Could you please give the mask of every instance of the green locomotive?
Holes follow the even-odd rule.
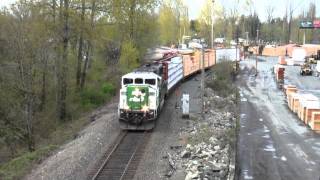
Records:
[[[122,82],[120,92],[120,96],[118,112],[120,125],[120,129],[131,130],[149,130],[155,128],[155,122],[162,108],[164,103],[164,99],[166,92],[166,81],[162,77],[162,64],[154,64],[152,65],[148,65],[137,70],[131,73],[127,74],[122,77]]]

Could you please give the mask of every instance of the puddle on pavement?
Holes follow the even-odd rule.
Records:
[[[241,114],[240,117],[241,119],[245,119],[246,118],[246,114]]]
[[[245,98],[241,98],[241,102],[247,102],[247,99]]]
[[[264,125],[264,132],[266,133],[270,132],[270,131],[267,126]]]
[[[284,156],[282,156],[281,159],[283,161],[287,161],[287,158]]]
[[[243,178],[247,180],[253,179],[253,176],[252,176],[248,174],[248,170],[243,170]]]
[[[266,145],[265,149],[264,147],[264,151],[271,152],[275,152],[276,150],[272,144],[268,145]]]
[[[271,138],[269,134],[265,134],[267,135],[262,136],[262,138],[269,139]]]

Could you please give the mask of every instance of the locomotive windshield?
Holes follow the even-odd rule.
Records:
[[[145,84],[154,85],[156,84],[156,80],[154,79],[145,79]]]
[[[125,85],[134,83],[133,82],[133,79],[128,78],[124,78],[123,81],[124,86]]]
[[[141,78],[136,78],[135,80],[135,84],[143,84],[143,79]]]

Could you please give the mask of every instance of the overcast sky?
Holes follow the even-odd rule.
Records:
[[[0,7],[6,6],[15,2],[17,0],[0,0]]]
[[[266,20],[267,14],[266,15],[266,10],[268,6],[274,7],[274,17],[283,17],[285,12],[286,3],[291,2],[293,6],[294,11],[293,15],[296,16],[305,10],[305,11],[308,10],[309,4],[311,2],[316,2],[318,1],[317,12],[317,16],[320,17],[320,9],[319,0],[252,0],[254,4],[254,7],[258,13],[259,17],[262,21]],[[190,19],[196,19],[199,15],[202,8],[207,0],[183,0],[188,7],[189,9],[189,13]],[[238,0],[215,0],[217,4],[220,4],[228,10],[232,8],[237,5],[234,3]],[[240,4],[238,6],[241,14],[246,14],[246,16],[249,12],[245,10],[244,9],[244,1],[246,0],[239,0]],[[6,6],[15,2],[17,0],[0,0],[0,7]]]
[[[318,2],[317,12],[317,16],[320,17],[320,6],[319,2],[320,0],[252,0],[255,9],[258,14],[260,19],[264,21],[264,19],[265,21],[267,16],[266,9],[270,6],[274,8],[274,17],[283,17],[285,13],[285,10],[287,2],[291,2],[293,7],[294,11],[293,15],[296,16],[305,10],[308,10],[309,4],[310,2],[314,2],[314,3]],[[201,9],[205,4],[206,0],[183,0],[189,8],[189,13],[190,19],[194,19],[198,17]],[[237,0],[215,0],[215,2],[222,5],[225,9],[229,10],[235,6],[238,4],[234,3],[238,1]],[[241,14],[245,14],[247,15],[250,13],[246,10],[244,10],[244,4],[245,0],[239,0],[239,2],[240,2],[238,6]]]

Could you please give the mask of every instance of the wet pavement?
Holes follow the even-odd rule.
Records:
[[[272,67],[276,62],[276,58],[265,58],[257,64],[259,73],[255,77],[255,61],[249,60],[241,62],[241,73],[238,78],[238,83],[240,90],[241,101],[240,104],[240,128],[238,146],[238,155],[239,179],[244,180],[248,179],[269,180],[318,180],[320,176],[320,135],[314,132],[303,124],[287,107],[284,94],[277,88],[272,71]],[[320,79],[315,77],[299,77],[299,67],[287,67],[286,72],[286,83],[296,84],[301,89],[312,92],[317,92],[320,88]]]

